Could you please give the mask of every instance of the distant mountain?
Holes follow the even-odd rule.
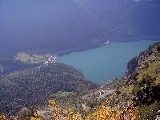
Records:
[[[154,39],[159,40],[160,30],[159,32],[160,24],[160,19],[159,15],[160,7],[160,2],[157,0],[99,0],[101,1],[93,0],[52,0],[54,1],[49,0],[43,1],[45,0],[15,0],[17,1],[9,0],[0,0],[0,5],[0,54],[12,54],[18,52],[24,51],[37,52],[50,52],[63,53],[68,52],[79,49],[84,49],[97,46],[95,44],[95,40],[101,42],[108,40],[113,41],[130,41],[140,39]]]

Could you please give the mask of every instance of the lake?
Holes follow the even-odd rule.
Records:
[[[86,79],[94,81],[100,83],[106,83],[107,81],[116,77],[120,77],[123,76],[126,70],[127,64],[129,60],[133,57],[138,55],[140,52],[145,50],[150,45],[155,42],[153,41],[141,40],[143,41],[129,42],[116,42],[110,43],[104,46],[97,48],[89,50],[78,52],[74,52],[68,55],[63,55],[65,56],[58,57],[58,61],[66,64],[71,65],[78,69],[85,75]]]

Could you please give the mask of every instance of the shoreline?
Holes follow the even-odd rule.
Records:
[[[89,44],[74,48],[68,49],[69,50],[64,50],[59,52],[55,52],[57,56],[58,55],[60,57],[64,56],[65,55],[69,55],[74,52],[82,52],[88,50],[90,50],[104,46],[105,46],[104,41],[102,42],[104,43],[99,43],[101,44],[97,45],[93,43],[89,43]],[[156,42],[160,41],[160,40],[155,40],[143,39],[145,40],[141,39],[137,39],[133,41],[124,41],[126,40],[122,41],[109,41],[112,43],[122,43],[120,42],[126,43],[142,41],[152,41]]]
[[[116,43],[125,42],[123,43],[130,42],[137,42],[142,40],[149,41],[153,41],[157,42],[160,41],[160,39],[143,39],[143,36],[135,38],[127,38],[125,41],[125,38],[116,39],[112,39],[108,40],[110,39],[104,40],[105,39],[98,40],[98,42],[93,41],[89,43],[82,45],[81,46],[68,49],[64,50],[56,51],[54,53],[54,50],[38,50],[40,49],[35,50],[31,50],[15,51],[15,52],[10,54],[6,54],[6,52],[4,52],[0,53],[0,56],[12,57],[16,55],[20,52],[23,52],[31,54],[38,54],[42,55],[47,54],[55,54],[59,56],[60,57],[65,55],[69,55],[74,52],[82,52],[88,50],[96,49],[97,48],[104,46],[106,41],[110,41],[112,43]],[[160,37],[158,36],[154,36],[155,37]],[[132,39],[132,41],[128,41],[130,40]],[[150,36],[150,37],[154,37],[152,36]]]
[[[104,46],[97,48],[94,50],[88,50],[80,52],[73,52],[69,55],[60,56],[59,60],[64,63],[75,67],[81,71],[87,79],[95,82],[98,83],[104,82],[113,78],[118,77],[118,78],[124,75],[127,66],[127,62],[131,59],[136,56],[150,45],[156,42],[155,40],[136,40],[138,41],[124,42],[111,42],[111,44],[108,44]],[[120,66],[117,68],[117,63],[119,63]],[[124,55],[124,51],[126,51],[127,52],[126,55]],[[86,58],[86,56],[90,56],[92,57]],[[119,56],[122,59],[118,60]],[[120,50],[117,53],[117,49]],[[97,57],[96,58],[97,55],[102,55]],[[110,54],[114,53],[114,55],[113,55]],[[127,51],[129,49],[128,53]],[[112,56],[110,57],[109,57],[110,55]],[[123,49],[121,50],[118,49]],[[144,42],[144,46],[143,44]]]

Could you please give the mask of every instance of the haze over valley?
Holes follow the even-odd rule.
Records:
[[[132,0],[103,0],[99,1],[95,0],[49,0],[46,1],[42,0],[15,0],[17,1],[9,0],[1,0],[0,3],[0,54],[15,53],[23,51],[46,53],[47,52],[53,52],[61,54],[66,53],[77,50],[88,49],[102,45],[105,42],[109,40],[111,41],[133,41],[141,39],[155,40],[159,40],[160,36],[160,22],[159,24],[160,19],[159,15],[160,9],[160,4],[158,0],[138,0],[140,1]]]

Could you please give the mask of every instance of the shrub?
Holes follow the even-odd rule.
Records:
[[[157,50],[160,54],[160,45],[157,46]]]
[[[132,90],[132,93],[135,94],[142,89],[141,88],[139,85],[135,85]]]
[[[144,86],[145,85],[149,87],[150,86],[154,84],[154,81],[152,77],[148,74],[144,76],[143,77],[142,79],[139,83],[140,86]]]
[[[140,120],[155,120],[157,111],[159,110],[160,106],[160,102],[156,102],[158,103],[154,103],[148,106],[139,106],[138,109],[138,115],[140,116]]]

